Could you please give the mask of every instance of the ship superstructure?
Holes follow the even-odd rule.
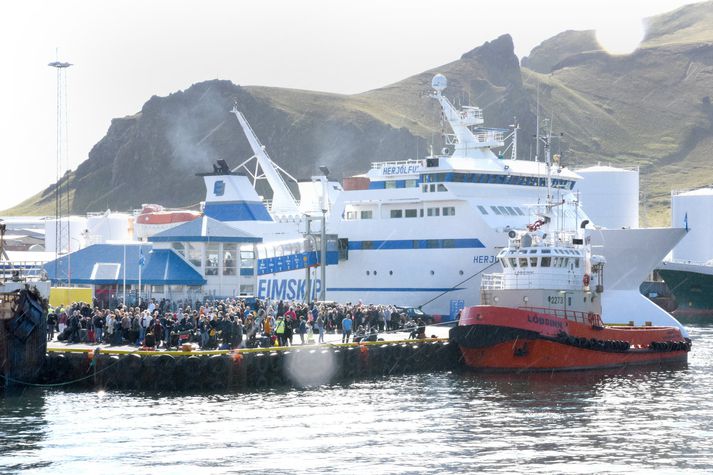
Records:
[[[343,186],[323,175],[298,184],[301,199],[298,204],[269,156],[238,109],[234,110],[264,172],[252,178],[266,178],[273,189],[279,190],[271,203],[259,199],[247,175],[228,173],[206,175],[207,196],[205,208],[208,215],[263,238],[256,257],[258,262],[271,263],[258,270],[254,293],[260,298],[287,299],[304,297],[305,272],[293,256],[320,259],[320,222],[314,218],[324,217],[326,223],[324,235],[327,242],[326,295],[328,300],[420,306],[428,313],[454,316],[462,306],[476,304],[482,273],[495,264],[498,251],[507,244],[508,234],[533,222],[537,205],[549,201],[559,203],[550,223],[553,229],[570,229],[589,219],[572,190],[580,177],[555,161],[549,172],[544,162],[520,160],[498,156],[493,149],[503,146],[505,130],[485,128],[482,109],[472,106],[457,109],[443,93],[447,86],[446,78],[438,73],[433,80],[431,97],[439,103],[452,132],[446,135],[443,153],[413,160],[374,162],[365,174],[344,179]],[[659,324],[671,323],[671,318],[638,293],[638,285],[652,268],[685,233],[678,229],[601,229],[589,222],[592,247],[609,261],[608,299],[612,306],[626,306],[629,315],[645,313]],[[310,279],[318,293],[323,283],[315,272]],[[305,237],[307,219],[311,224],[309,236]],[[282,204],[275,209],[275,198]]]

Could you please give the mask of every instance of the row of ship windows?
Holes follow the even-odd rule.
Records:
[[[547,256],[542,258],[534,257],[530,257],[508,258],[501,261],[505,267],[521,268],[526,267],[537,267],[539,262],[539,267],[545,267],[566,268],[571,266],[571,268],[579,268],[580,264],[580,258],[553,257]]]
[[[452,172],[450,173],[442,173],[424,174],[418,179],[391,180],[379,181],[372,181],[369,186],[370,189],[384,189],[407,188],[417,187],[421,184],[426,183],[431,184],[440,182],[445,183],[449,182],[464,183],[499,184],[543,187],[547,187],[547,180],[543,177],[487,174],[480,174],[458,173]],[[557,178],[553,178],[550,185],[554,188],[569,189],[573,189],[575,182],[572,180]],[[441,184],[435,189],[423,186],[422,191],[446,191],[445,186]]]
[[[490,206],[490,208],[495,215],[525,216],[525,215],[521,208],[517,207],[505,206]],[[489,214],[487,210],[484,206],[478,205],[478,209],[484,216]]]
[[[389,218],[412,218],[428,216],[428,217],[449,216],[455,216],[455,207],[434,207],[423,209],[410,208],[408,209],[394,209],[390,210]],[[346,220],[365,219],[373,219],[373,211],[369,210],[363,210],[359,211],[346,211]]]

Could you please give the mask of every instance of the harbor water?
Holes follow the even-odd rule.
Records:
[[[713,469],[713,326],[688,326],[694,344],[687,367],[650,370],[518,375],[499,375],[436,373],[393,377],[311,389],[289,389],[217,394],[169,394],[130,392],[78,392],[55,389],[33,389],[0,398],[0,473],[94,474],[121,473],[176,473],[205,474],[245,472],[258,473],[478,473],[711,473]]]

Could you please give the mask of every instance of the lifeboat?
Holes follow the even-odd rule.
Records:
[[[147,238],[157,233],[174,227],[180,224],[194,220],[203,215],[200,212],[191,210],[167,210],[162,206],[154,204],[144,204],[140,213],[136,218],[135,225],[136,236],[138,239]]]

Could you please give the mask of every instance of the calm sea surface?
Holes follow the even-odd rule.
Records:
[[[0,397],[0,473],[95,474],[118,473],[184,473],[189,475],[239,472],[378,473],[502,472],[561,473],[713,473],[713,326],[690,326],[694,345],[687,368],[665,370],[518,376],[493,376],[473,374],[431,374],[404,376],[308,390],[284,390],[233,394],[187,395],[116,392],[74,392],[55,390],[32,390],[19,397]]]

